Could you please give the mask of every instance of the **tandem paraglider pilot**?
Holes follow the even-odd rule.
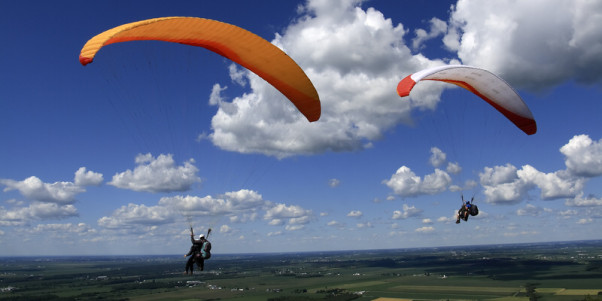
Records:
[[[184,273],[189,274],[190,271],[190,273],[192,276],[194,269],[195,255],[200,252],[199,251],[199,245],[193,243],[188,253],[183,256],[186,257],[190,256],[187,261],[185,266],[186,272]]]

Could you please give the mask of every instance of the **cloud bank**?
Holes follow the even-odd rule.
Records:
[[[495,0],[485,5],[475,0],[462,0],[451,7],[451,14],[448,20],[430,19],[428,29],[417,29],[412,32],[374,8],[365,8],[370,2],[343,0],[339,1],[309,1],[301,7],[299,17],[271,41],[290,55],[305,71],[314,84],[321,98],[322,116],[318,122],[308,123],[282,95],[257,76],[245,70],[230,68],[232,83],[249,85],[250,92],[226,102],[220,94],[224,87],[214,87],[210,103],[219,107],[212,121],[213,132],[208,136],[216,146],[226,150],[244,153],[259,153],[280,158],[297,155],[308,155],[329,152],[343,152],[365,149],[384,136],[387,131],[401,124],[412,125],[411,111],[418,109],[435,109],[445,86],[416,87],[408,101],[401,101],[394,91],[398,81],[409,74],[431,66],[459,63],[476,66],[492,71],[519,89],[544,90],[573,79],[586,84],[600,84],[602,76],[602,39],[602,27],[594,25],[602,22],[602,4],[595,1],[555,1],[541,0],[518,2],[508,5],[507,1]],[[439,39],[448,51],[448,57],[430,59],[418,52],[428,40]]]

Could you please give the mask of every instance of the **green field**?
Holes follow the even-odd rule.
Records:
[[[207,271],[190,276],[183,274],[185,261],[179,256],[156,256],[22,258],[0,258],[0,300],[266,300],[513,300],[602,300],[602,241],[569,243],[392,250],[243,255],[216,255],[206,262]]]

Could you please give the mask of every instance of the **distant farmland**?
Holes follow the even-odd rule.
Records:
[[[381,301],[406,300],[602,300],[602,241],[573,242],[513,245],[358,251],[243,255],[216,255],[206,262],[207,271],[190,276],[183,274],[185,260],[179,256],[84,257],[61,257],[41,258],[13,257],[0,259],[0,300],[273,300],[377,300]]]

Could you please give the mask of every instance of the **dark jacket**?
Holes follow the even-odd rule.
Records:
[[[193,235],[191,235],[191,242],[194,246],[194,244],[202,245],[203,241],[204,240],[198,239],[200,240],[195,240]]]
[[[199,253],[201,249],[201,245],[197,244],[193,244],[190,249],[186,256],[188,256]]]

